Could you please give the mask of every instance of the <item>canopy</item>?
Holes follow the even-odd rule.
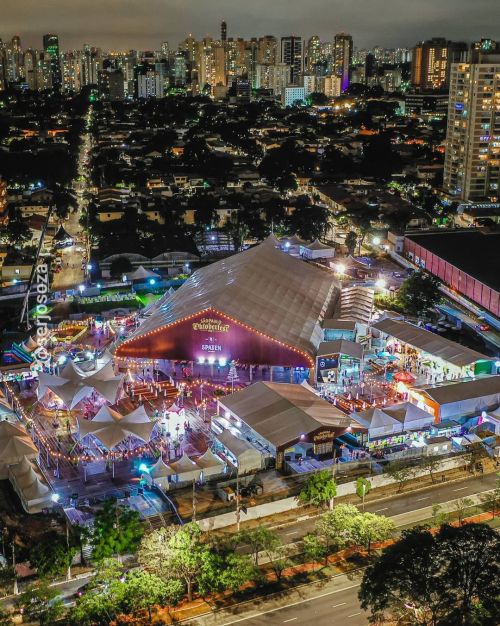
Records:
[[[196,462],[191,459],[184,452],[182,457],[177,461],[170,464],[170,467],[175,471],[176,477],[176,482],[180,482],[196,480],[199,478],[200,473],[200,469],[197,465]]]
[[[40,511],[45,506],[49,506],[51,502],[51,492],[48,486],[42,480],[36,472],[32,464],[25,458],[19,464],[12,466],[9,470],[9,477],[14,489],[19,496],[24,509],[29,513],[35,513]]]
[[[70,359],[59,376],[41,372],[39,376],[39,383],[37,394],[39,401],[48,389],[61,400],[67,408],[72,409],[81,401],[95,391],[111,404],[115,402],[117,393],[124,375],[115,376],[111,361],[109,361],[98,371],[90,374],[83,372]]]
[[[409,373],[405,371],[401,371],[403,372],[398,372],[394,374],[393,379],[398,382],[408,383],[412,383],[417,379]]]
[[[8,475],[8,466],[19,463],[27,458],[36,458],[38,455],[38,450],[24,428],[18,425],[5,421],[0,421],[0,479],[6,479]]]
[[[373,407],[365,411],[351,414],[354,419],[368,428],[370,437],[378,436],[410,430],[414,430],[428,426],[434,422],[434,417],[416,405],[408,402],[398,404],[381,408],[377,407]]]
[[[151,478],[156,479],[163,477],[167,477],[175,474],[175,471],[168,465],[163,461],[161,456],[156,463],[150,469],[148,473]]]
[[[105,405],[104,405],[92,420],[86,420],[82,418],[78,418],[78,424],[80,439],[88,435],[92,435],[98,439],[109,450],[113,449],[129,437],[134,437],[145,442],[149,441],[156,422],[151,421],[142,407],[126,415],[122,415],[117,411]]]
[[[221,458],[214,454],[209,447],[206,452],[200,457],[196,460],[196,464],[203,470],[204,477],[206,477],[222,473],[224,469],[226,464]]]
[[[146,269],[141,264],[135,271],[127,275],[128,279],[133,281],[140,280],[144,280],[150,278],[160,278],[159,275],[150,270]]]

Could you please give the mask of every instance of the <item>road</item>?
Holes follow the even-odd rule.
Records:
[[[365,511],[379,514],[390,517],[406,513],[436,504],[440,504],[461,498],[468,497],[493,489],[496,485],[497,474],[488,474],[483,476],[478,476],[460,481],[456,481],[418,491],[405,493],[396,497],[382,501],[366,501]],[[275,530],[284,543],[296,543],[307,533],[312,531],[316,520],[313,518],[300,521]]]
[[[52,288],[54,292],[76,287],[84,282],[86,273],[85,264],[88,258],[87,241],[79,221],[87,204],[87,195],[89,191],[89,172],[88,161],[92,144],[90,129],[92,118],[92,107],[86,116],[86,125],[82,137],[77,164],[77,177],[73,182],[73,188],[76,193],[77,205],[76,210],[70,214],[64,225],[65,230],[74,238],[75,245],[62,250],[62,268],[59,273],[55,273]]]
[[[367,613],[362,610],[357,597],[361,578],[361,571],[349,576],[341,575],[324,582],[300,586],[289,592],[270,595],[257,603],[251,602],[190,621],[189,624],[204,626],[230,626],[234,624],[242,624],[246,626],[259,626],[289,624],[314,624],[314,626],[332,626],[332,624],[341,624],[347,626],[364,626],[368,624]]]

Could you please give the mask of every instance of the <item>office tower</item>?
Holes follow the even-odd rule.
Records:
[[[274,65],[278,60],[277,56],[278,47],[278,43],[276,37],[269,35],[267,35],[258,39],[257,63],[262,64],[267,64]]]
[[[227,25],[226,21],[222,21],[221,24],[221,42],[225,43],[227,40]]]
[[[314,35],[308,41],[306,49],[306,67],[309,72],[313,73],[316,66],[320,63],[321,59],[321,44],[320,40],[318,36]]]
[[[279,63],[269,67],[269,85],[275,96],[280,96],[285,93],[285,89],[291,82],[291,66],[285,63]]]
[[[290,82],[296,86],[303,71],[303,43],[301,37],[293,36],[281,37],[281,54],[280,58],[281,62],[291,67]]]
[[[179,87],[186,85],[187,69],[187,63],[185,53],[179,52],[175,55],[174,62],[174,84]]]
[[[351,34],[341,33],[334,36],[334,73],[341,78],[341,88],[343,92],[349,87],[350,79],[350,70],[352,62],[353,42]]]
[[[143,73],[139,73],[137,77],[137,90],[138,98],[154,98],[159,99],[163,97],[163,92],[160,74],[152,70],[148,70]]]
[[[414,87],[420,90],[447,89],[449,82],[449,76],[452,63],[459,62],[467,62],[468,50],[467,44],[458,42],[452,42],[442,38],[434,38],[417,44],[413,49],[411,82]]]
[[[37,52],[29,47],[23,54],[24,77],[26,84],[30,90],[34,91],[38,89],[37,76]]]
[[[367,83],[374,77],[376,73],[377,63],[374,53],[368,53],[365,58],[365,82]]]
[[[51,34],[47,34],[43,36],[43,47],[45,56],[49,58],[50,62],[52,77],[52,87],[57,89],[61,87],[62,81],[59,53],[59,40],[57,35]]]
[[[500,173],[500,54],[483,54],[476,51],[471,54],[471,62],[453,64],[451,70],[444,176],[444,188],[451,195],[465,201],[474,201],[489,200],[497,202],[499,197]]]

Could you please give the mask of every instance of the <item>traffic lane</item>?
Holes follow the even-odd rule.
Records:
[[[335,590],[319,593],[313,597],[295,601],[284,607],[271,608],[249,616],[241,616],[226,620],[221,620],[221,626],[230,626],[234,624],[243,624],[247,626],[258,626],[284,624],[289,624],[293,626],[294,622],[305,624],[313,623],[317,626],[330,626],[337,623],[349,626],[364,626],[368,624],[367,613],[360,608],[358,597],[359,583],[354,583],[344,590]]]
[[[404,493],[389,500],[366,502],[364,511],[390,516],[415,510],[429,506],[480,493],[494,488],[497,480],[496,473],[486,475],[428,488],[414,492]],[[313,530],[317,517],[291,524],[275,530],[284,543],[295,543],[300,541],[304,535]]]

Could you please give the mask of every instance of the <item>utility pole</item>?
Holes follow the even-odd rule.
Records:
[[[13,588],[13,592],[14,596],[19,594],[17,576],[16,570],[15,551],[15,543],[13,538],[12,543],[12,562],[14,579]]]
[[[69,531],[68,521],[66,518],[66,542],[68,554],[68,562],[67,577],[67,581],[70,581],[72,577],[71,568],[71,561],[69,557],[70,555]]]
[[[332,480],[335,481],[336,471],[336,448],[334,442],[332,441],[333,450],[332,463]],[[329,504],[329,509],[333,511],[334,498],[331,498]]]
[[[196,483],[195,479],[193,479],[192,488],[192,522],[196,522],[196,510],[197,498],[195,489],[196,485]]]
[[[236,486],[236,518],[237,530],[239,533],[240,529],[240,516],[241,512],[240,505],[240,491],[239,470],[239,466],[237,467]]]

